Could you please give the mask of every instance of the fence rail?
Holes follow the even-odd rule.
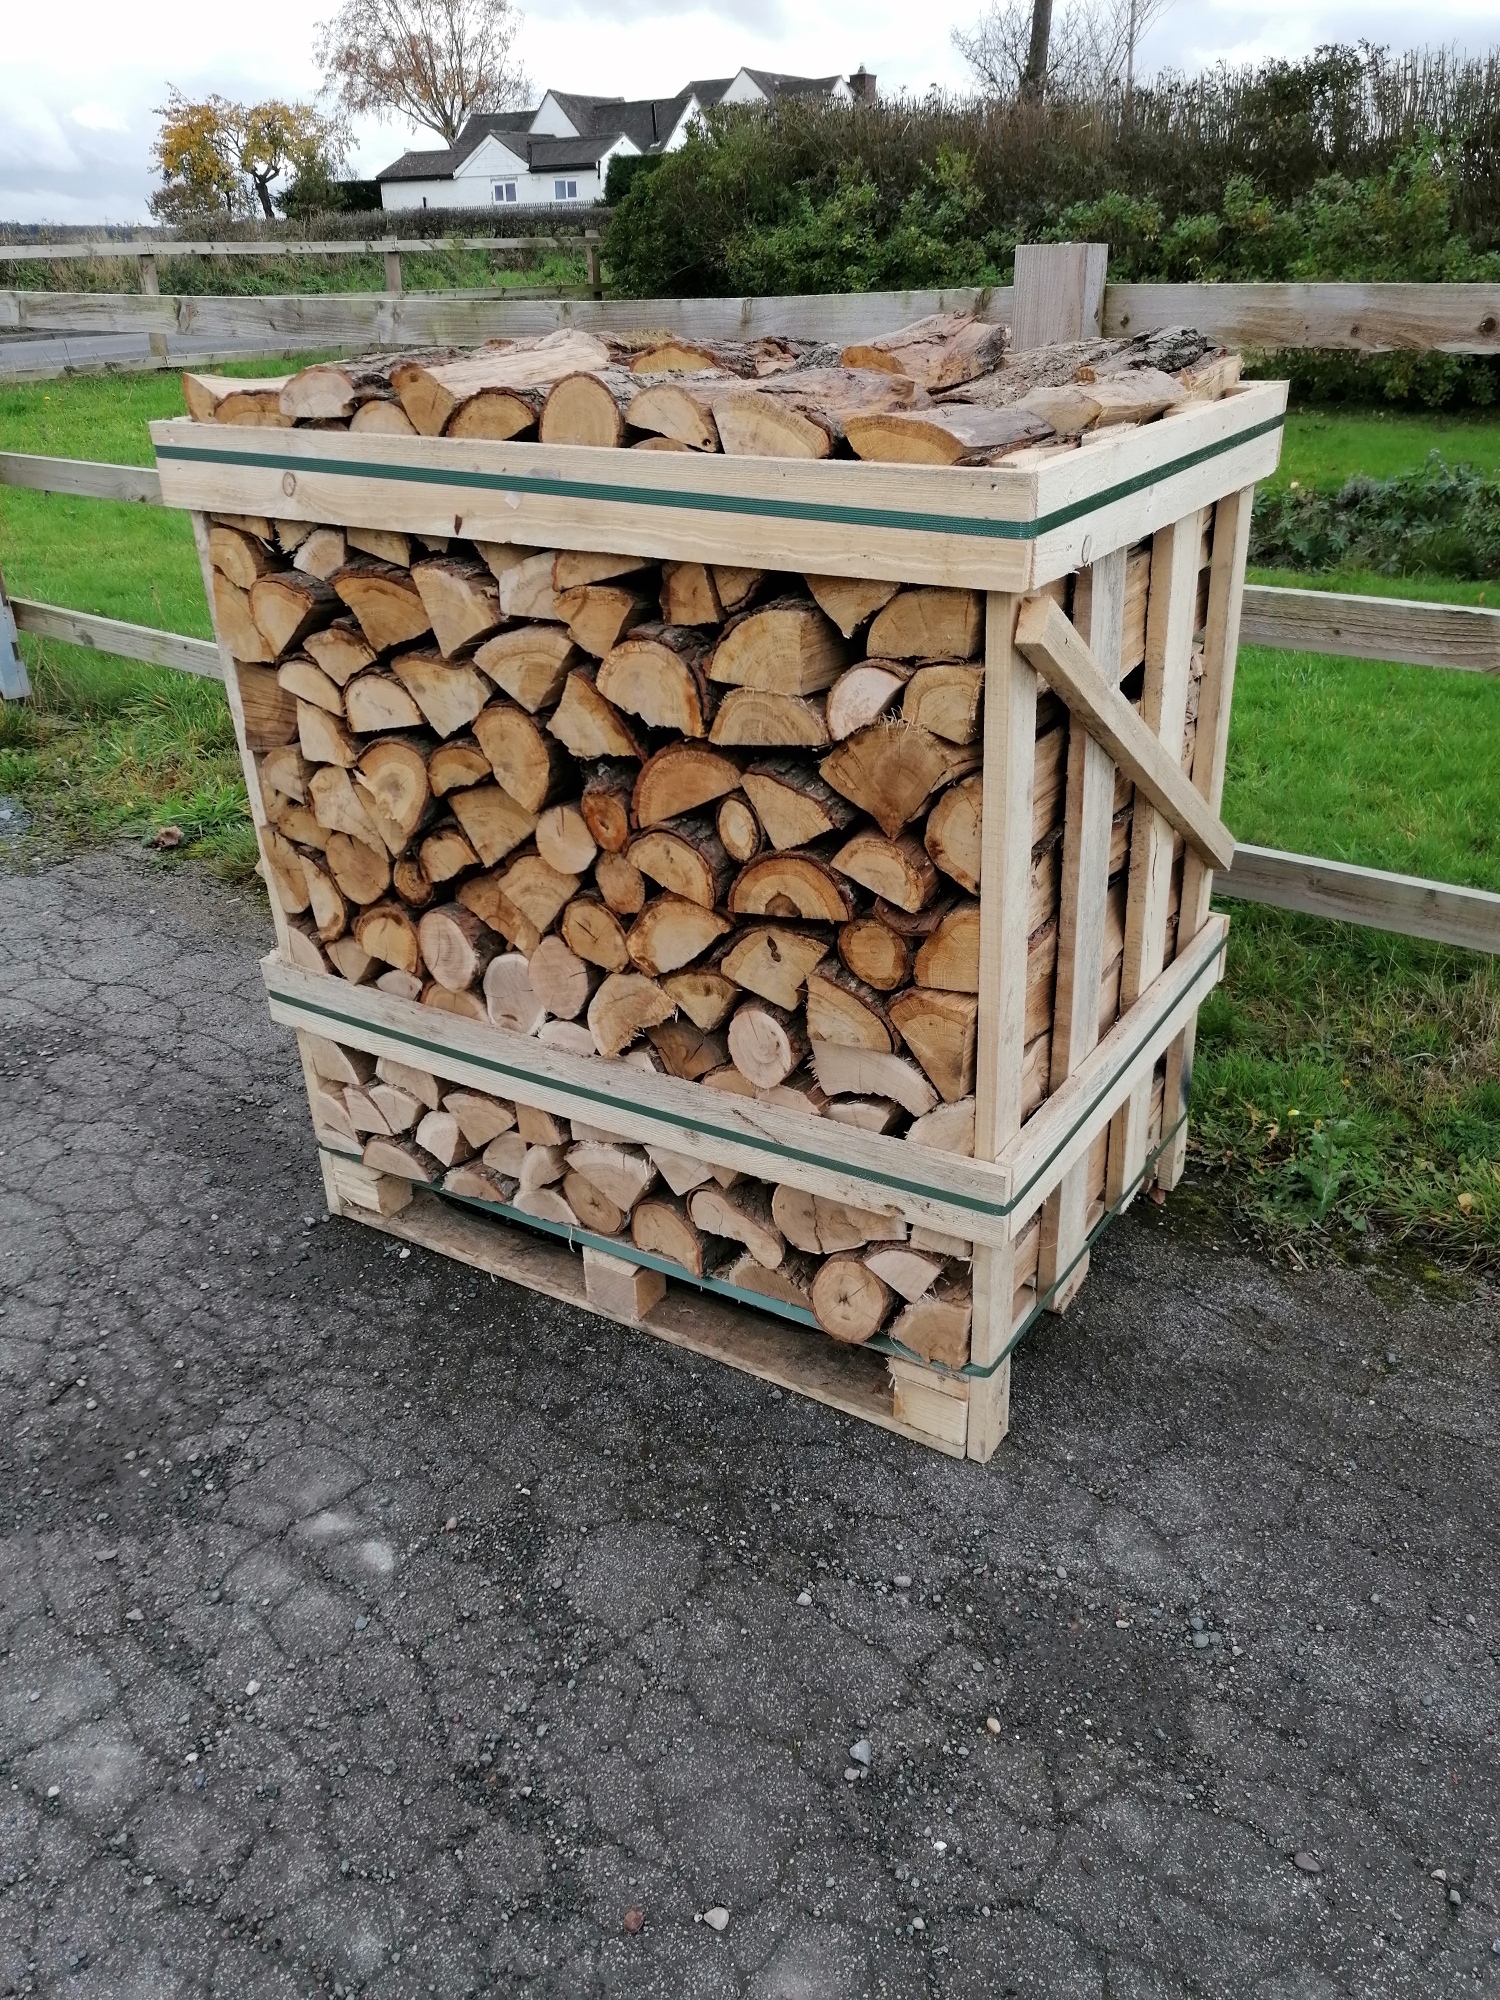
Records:
[[[404,238],[397,236],[326,240],[276,239],[256,240],[94,239],[18,244],[0,243],[0,263],[114,260],[144,257],[161,260],[182,256],[210,258],[303,255],[341,256],[394,253],[418,254],[458,248],[503,251],[580,246],[601,241],[601,233],[595,230],[560,236],[461,236]]]

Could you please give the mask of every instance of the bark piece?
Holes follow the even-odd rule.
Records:
[[[809,695],[828,688],[846,665],[848,648],[840,634],[817,605],[799,597],[785,596],[739,617],[728,627],[713,653],[709,673],[713,681],[786,695]]]
[[[628,586],[595,584],[564,592],[555,592],[555,601],[560,614],[568,619],[568,635],[580,649],[596,658],[603,658],[633,629],[653,618],[653,606]]]
[[[716,706],[705,669],[708,647],[702,634],[684,625],[642,624],[610,651],[597,670],[596,692],[619,709],[636,716],[651,727],[670,730],[679,735],[701,739],[706,735]]]
[[[631,839],[627,857],[642,873],[664,889],[710,910],[723,899],[733,871],[713,823],[706,815],[691,815],[659,824]],[[730,908],[736,908],[731,894]]]
[[[589,666],[573,668],[567,675],[561,700],[546,725],[574,756],[585,762],[605,758],[644,758],[646,751],[619,711],[597,690],[595,668]]]
[[[486,968],[499,951],[500,942],[473,912],[456,903],[427,911],[418,924],[418,940],[424,961],[433,978],[448,991],[459,992],[472,988],[482,977]]]
[[[830,860],[830,867],[904,911],[917,912],[933,902],[939,886],[938,872],[922,843],[909,831],[892,840],[870,828],[855,834]]]
[[[501,632],[478,647],[473,664],[531,714],[551,706],[561,697],[570,668],[581,660],[565,627],[532,623]]]
[[[341,707],[351,729],[360,734],[420,728],[424,720],[422,711],[407,689],[392,673],[371,671],[354,676],[344,688]]]
[[[785,1240],[772,1219],[769,1190],[760,1182],[741,1180],[729,1189],[709,1185],[695,1190],[688,1198],[688,1212],[699,1230],[742,1243],[753,1259],[764,1268],[774,1270],[780,1265],[786,1249]]]
[[[1023,406],[995,409],[952,402],[917,411],[893,411],[854,415],[846,420],[847,438],[856,455],[863,460],[919,464],[980,466],[1001,463],[1013,452],[1055,437],[1054,425],[1039,411]]]
[[[487,567],[477,562],[444,557],[418,564],[410,571],[442,654],[450,658],[496,631],[501,621],[499,587]]]
[[[779,694],[751,688],[733,688],[720,703],[708,736],[714,745],[751,745],[761,748],[826,748],[831,743],[821,698]]]
[[[537,815],[573,780],[573,765],[559,741],[520,705],[506,701],[492,701],[473,718],[473,734],[500,785],[528,814]]]
[[[720,962],[721,973],[739,987],[783,1008],[796,1007],[804,998],[807,977],[826,960],[829,948],[826,934],[763,925],[742,931]]]
[[[706,1031],[716,1030],[724,1024],[740,997],[740,989],[733,980],[711,967],[687,969],[664,976],[660,982],[672,1002],[696,1026]]]
[[[854,901],[847,888],[822,859],[811,852],[788,851],[761,855],[741,868],[729,892],[727,908],[735,915],[797,918],[843,924],[854,916]]]
[[[916,1118],[932,1110],[937,1101],[937,1094],[928,1078],[916,1064],[901,1056],[836,1044],[814,1042],[812,1049],[812,1066],[820,1084],[830,1097],[845,1095],[869,1095],[890,1098]]]
[[[346,686],[353,676],[375,663],[376,654],[353,617],[340,617],[321,629],[305,636],[303,648],[329,677],[340,686]]]
[[[631,829],[631,794],[638,767],[631,762],[605,760],[592,765],[585,780],[579,804],[579,811],[592,838],[605,853],[619,853],[627,846]]]
[[[924,810],[931,796],[978,766],[978,749],[952,744],[909,722],[892,721],[872,724],[835,746],[820,762],[821,774],[833,788],[873,817],[886,835],[893,840]]]
[[[632,860],[625,855],[607,854],[599,857],[594,870],[595,885],[609,909],[621,916],[635,916],[644,909],[647,898],[646,878]]]
[[[738,1072],[759,1088],[770,1088],[781,1083],[797,1069],[808,1051],[808,1038],[803,1021],[791,1011],[760,999],[745,1001],[733,1014],[728,1030],[729,1056]]]
[[[418,832],[432,805],[427,762],[420,747],[411,742],[394,736],[369,744],[363,751],[355,768],[355,783],[368,794],[386,821],[398,828],[407,841]]]
[[[983,608],[979,592],[933,586],[903,589],[876,615],[866,639],[869,656],[896,659],[972,659],[982,650]]]
[[[354,926],[356,941],[369,956],[408,974],[418,975],[423,968],[416,926],[409,913],[398,904],[381,903],[363,911]]]
[[[809,574],[803,579],[816,602],[845,638],[850,638],[894,597],[900,587],[898,583],[859,578],[847,578]]]
[[[598,982],[598,970],[573,951],[562,936],[550,935],[542,939],[528,961],[529,980],[535,994],[549,1015],[561,1020],[573,1021],[584,1011]]]
[[[946,1102],[953,1103],[972,1094],[974,1087],[978,997],[972,994],[913,987],[894,996],[889,1004],[889,1015],[911,1053]]]
[[[490,691],[485,680],[470,663],[446,660],[440,652],[423,650],[399,654],[392,662],[392,670],[414,699],[438,737],[448,738],[472,723],[484,707]]]
[[[883,717],[903,692],[912,670],[902,663],[882,660],[866,660],[847,669],[832,686],[827,695],[825,713],[830,737],[836,742],[840,742]]]
[[[845,830],[856,818],[856,809],[806,763],[788,756],[755,762],[744,772],[743,787],[773,849],[782,850],[807,846],[829,834]]]
[[[890,1015],[875,991],[837,965],[831,970],[809,972],[806,984],[806,1018],[808,1033],[813,1040],[890,1053],[898,1046]]]
[[[683,742],[665,745],[640,767],[630,799],[630,811],[639,827],[648,828],[689,813],[738,789],[741,781],[741,764],[734,756],[699,742]]]
[[[892,1292],[859,1255],[849,1253],[827,1257],[813,1279],[811,1289],[812,1309],[820,1327],[834,1339],[845,1345],[863,1344],[880,1331],[895,1304]]]
[[[761,824],[748,800],[735,793],[720,801],[716,818],[716,825],[720,840],[731,860],[738,864],[749,861],[761,850],[763,843]]]
[[[672,1002],[655,980],[638,973],[614,972],[606,977],[589,1006],[587,1020],[599,1054],[609,1057],[620,1056],[644,1030],[671,1017]]]
[[[631,963],[625,929],[615,914],[596,896],[580,896],[571,901],[562,915],[559,933],[566,946],[581,959],[609,973],[624,971]]]
[[[536,816],[523,808],[497,784],[485,784],[451,791],[448,795],[448,803],[475,853],[486,867],[491,867],[508,855],[534,832]]]
[[[979,742],[984,676],[983,665],[945,660],[920,667],[906,685],[902,702],[902,716],[905,721],[925,728],[933,734],[953,744],[967,746]]]
[[[412,642],[430,631],[430,620],[420,595],[408,572],[390,565],[365,562],[351,565],[331,579],[333,591],[353,613],[368,644],[377,655]]]
[[[631,927],[626,939],[630,957],[637,969],[655,978],[677,971],[698,958],[731,929],[729,921],[711,908],[676,894],[665,894],[646,905]]]
[[[584,876],[593,865],[598,852],[597,843],[578,805],[561,804],[549,807],[540,814],[535,834],[538,851],[549,864],[560,871]]]

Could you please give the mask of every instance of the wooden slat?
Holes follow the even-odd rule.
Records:
[[[1493,954],[1500,953],[1500,894],[1250,845],[1236,847],[1233,867],[1214,881],[1217,894]]]
[[[1242,644],[1495,674],[1500,674],[1500,610],[1451,604],[1258,585],[1245,586],[1240,634]]]
[[[1227,866],[1234,852],[1233,837],[1203,801],[1156,734],[1106,680],[1086,644],[1053,597],[1033,595],[1023,600],[1015,643],[1067,705],[1076,720],[1096,738],[1170,826],[1216,866]]]
[[[30,634],[212,679],[224,679],[219,650],[213,643],[109,618],[22,599],[11,600],[19,629]]]
[[[0,452],[0,484],[48,493],[161,505],[161,483],[156,467],[140,467],[11,452]]]
[[[1016,351],[1028,351],[1042,346],[1098,337],[1110,246],[1102,243],[1065,242],[1018,245],[1015,252],[1012,344]]]
[[[1378,352],[1401,349],[1472,353],[1500,353],[1500,283],[1470,284],[1372,283],[1328,284],[1117,284],[1105,288],[1104,333],[1129,334],[1174,325],[1191,326],[1227,345],[1251,350],[1326,349]]]

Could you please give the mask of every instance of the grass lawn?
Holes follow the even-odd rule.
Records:
[[[1204,1009],[1194,1092],[1193,1176],[1209,1198],[1252,1229],[1304,1245],[1390,1232],[1491,1257],[1500,1254],[1500,971],[1488,959],[1234,902],[1229,978]],[[1488,678],[1247,648],[1240,660],[1225,807],[1225,820],[1243,840],[1500,890],[1500,811],[1490,773],[1500,768],[1500,691]],[[19,795],[79,838],[181,825],[191,848],[238,874],[250,871],[254,849],[224,697],[211,683],[28,639],[36,702],[0,712],[0,793]],[[11,592],[207,637],[210,629],[188,523],[173,513],[0,489],[0,557]],[[0,389],[0,448],[149,464],[148,419],[182,413],[177,376],[162,373]],[[1500,464],[1500,419],[1425,419],[1378,412],[1293,413],[1282,475],[1336,484],[1358,468],[1386,473],[1418,465],[1433,446],[1491,468]],[[1354,576],[1318,578],[1320,586],[1481,604],[1496,586]],[[1266,572],[1259,580],[1293,584],[1304,579]]]

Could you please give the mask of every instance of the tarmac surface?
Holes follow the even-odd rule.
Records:
[[[1500,1993],[1500,1553],[1497,1549],[1497,1297],[1484,1284],[1325,1268],[1297,1275],[1134,1211],[1102,1243],[1080,1302],[1018,1355],[1012,1433],[988,1468],[956,1463],[613,1325],[585,1318],[347,1223],[328,1222],[290,1038],[269,1023],[256,963],[271,934],[264,910],[191,868],[102,853],[0,877],[0,1991],[78,1996],[509,1995],[844,2000],[844,1996],[1266,1997]]]

